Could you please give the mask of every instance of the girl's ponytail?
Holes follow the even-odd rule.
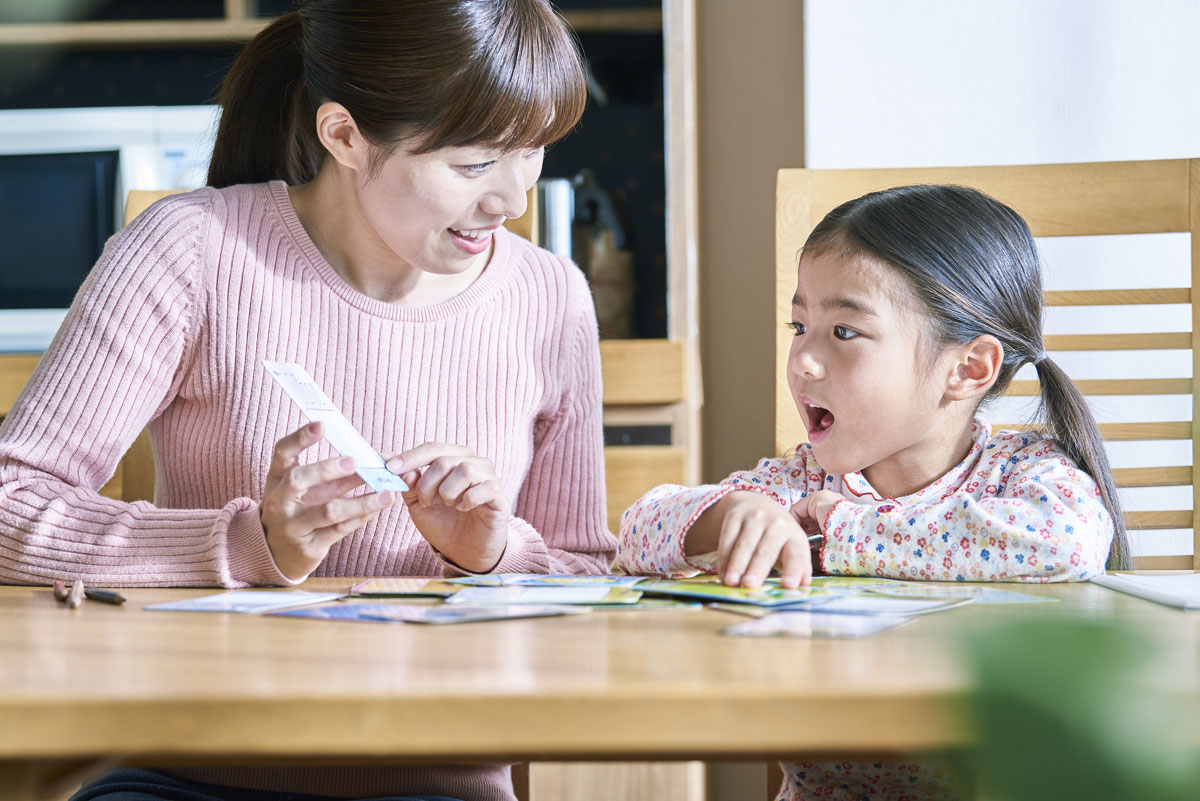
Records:
[[[280,16],[253,38],[239,54],[222,84],[218,99],[222,112],[208,174],[208,185],[218,188],[238,184],[281,179],[292,185],[304,183],[315,177],[325,152],[316,137],[304,82],[304,65],[301,45],[302,21],[299,13],[294,11]]]
[[[1043,353],[1035,363],[1041,385],[1041,399],[1038,411],[1038,418],[1045,421],[1051,436],[1073,461],[1089,473],[1097,483],[1103,501],[1113,520],[1114,533],[1107,565],[1108,570],[1125,570],[1131,568],[1131,559],[1119,497],[1109,462],[1097,424],[1082,394],[1064,371]]]

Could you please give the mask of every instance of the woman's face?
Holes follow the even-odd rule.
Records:
[[[452,275],[465,272],[489,259],[494,231],[507,220],[525,214],[527,192],[536,182],[543,164],[544,148],[502,152],[481,147],[469,146],[446,148],[417,156],[401,149],[387,158],[374,176],[361,177],[358,190],[362,213],[375,242],[369,244],[395,257],[409,267],[438,275]]]

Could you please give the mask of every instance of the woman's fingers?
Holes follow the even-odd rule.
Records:
[[[273,453],[268,475],[268,482],[273,478],[277,480],[288,470],[297,465],[299,455],[305,450],[320,440],[324,433],[323,426],[320,422],[314,422],[300,428],[277,441]]]
[[[335,499],[319,505],[307,508],[293,519],[295,526],[304,531],[313,532],[339,526],[351,520],[364,516],[369,517],[394,502],[394,494],[386,491],[381,493]]]

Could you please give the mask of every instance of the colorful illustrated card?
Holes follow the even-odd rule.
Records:
[[[607,574],[588,575],[576,574],[496,574],[479,576],[465,576],[446,579],[448,583],[472,586],[558,586],[591,587],[601,586],[610,587],[631,587],[644,580],[644,577]]]
[[[238,590],[201,597],[146,606],[145,610],[162,611],[261,613],[296,606],[330,602],[345,596],[341,593],[329,593],[292,591]]]
[[[460,587],[443,580],[417,577],[378,577],[363,581],[351,588],[350,593],[356,596],[391,597],[446,597],[458,591]]]
[[[563,586],[465,586],[445,600],[449,604],[636,604],[642,596],[641,592],[624,587],[601,586]]]
[[[706,581],[659,579],[646,579],[637,585],[637,589],[647,594],[675,596],[712,601],[753,604],[763,606],[811,603],[845,595],[846,591],[807,586],[794,589],[785,589],[773,584],[767,584],[755,589],[728,586],[718,583]]]
[[[343,620],[363,622],[400,622],[434,624],[446,624],[555,616],[584,613],[590,611],[587,607],[543,605],[499,605],[477,606],[435,604],[390,604],[344,603],[327,606],[288,609],[269,613],[274,616],[330,620]]]
[[[410,489],[404,481],[388,469],[384,460],[349,421],[302,366],[294,363],[263,360],[262,364],[309,420],[324,423],[325,438],[340,454],[354,459],[358,475],[373,489],[378,492],[389,490],[400,492]]]
[[[823,613],[814,611],[782,611],[768,614],[726,628],[721,632],[727,635],[760,637],[781,636],[811,638],[860,638],[884,631],[909,623],[912,618],[897,616],[867,616]]]
[[[967,597],[959,598],[932,597],[914,598],[883,595],[871,593],[856,593],[807,605],[809,609],[827,614],[839,614],[907,616],[943,611],[972,602],[972,598]]]

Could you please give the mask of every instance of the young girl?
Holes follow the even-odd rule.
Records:
[[[1031,232],[1015,211],[976,190],[954,186],[909,186],[869,194],[837,207],[813,230],[801,253],[789,326],[795,332],[787,367],[788,382],[810,437],[791,457],[764,459],[752,470],[735,473],[716,486],[654,488],[624,513],[617,562],[632,573],[716,572],[726,585],[757,586],[777,567],[784,587],[810,583],[813,558],[826,573],[946,581],[1079,581],[1129,562],[1118,498],[1097,426],[1077,388],[1042,348],[1042,274]],[[951,792],[942,773],[917,764],[789,765],[781,799],[939,798]],[[1002,393],[1023,364],[1035,364],[1041,384],[1042,433],[995,432],[977,413],[981,403]],[[820,548],[810,554],[810,535],[819,534]]]
[[[594,308],[585,278],[575,266],[507,233],[501,223],[523,214],[547,145],[572,129],[585,106],[584,71],[573,36],[547,0],[312,0],[268,25],[241,53],[221,88],[222,115],[206,188],[160,201],[109,242],[57,336],[0,432],[0,581],[38,584],[81,576],[89,585],[232,586],[297,584],[309,576],[429,575],[498,572],[605,572],[614,547],[605,523],[599,348]],[[507,765],[447,765],[220,767],[120,771],[83,790],[79,798],[226,798],[435,796],[488,801],[513,801]],[[338,458],[263,369],[263,359],[301,363],[412,488],[401,497],[365,491],[351,461]],[[148,425],[157,463],[156,504],[115,502],[97,494],[132,441]]]

